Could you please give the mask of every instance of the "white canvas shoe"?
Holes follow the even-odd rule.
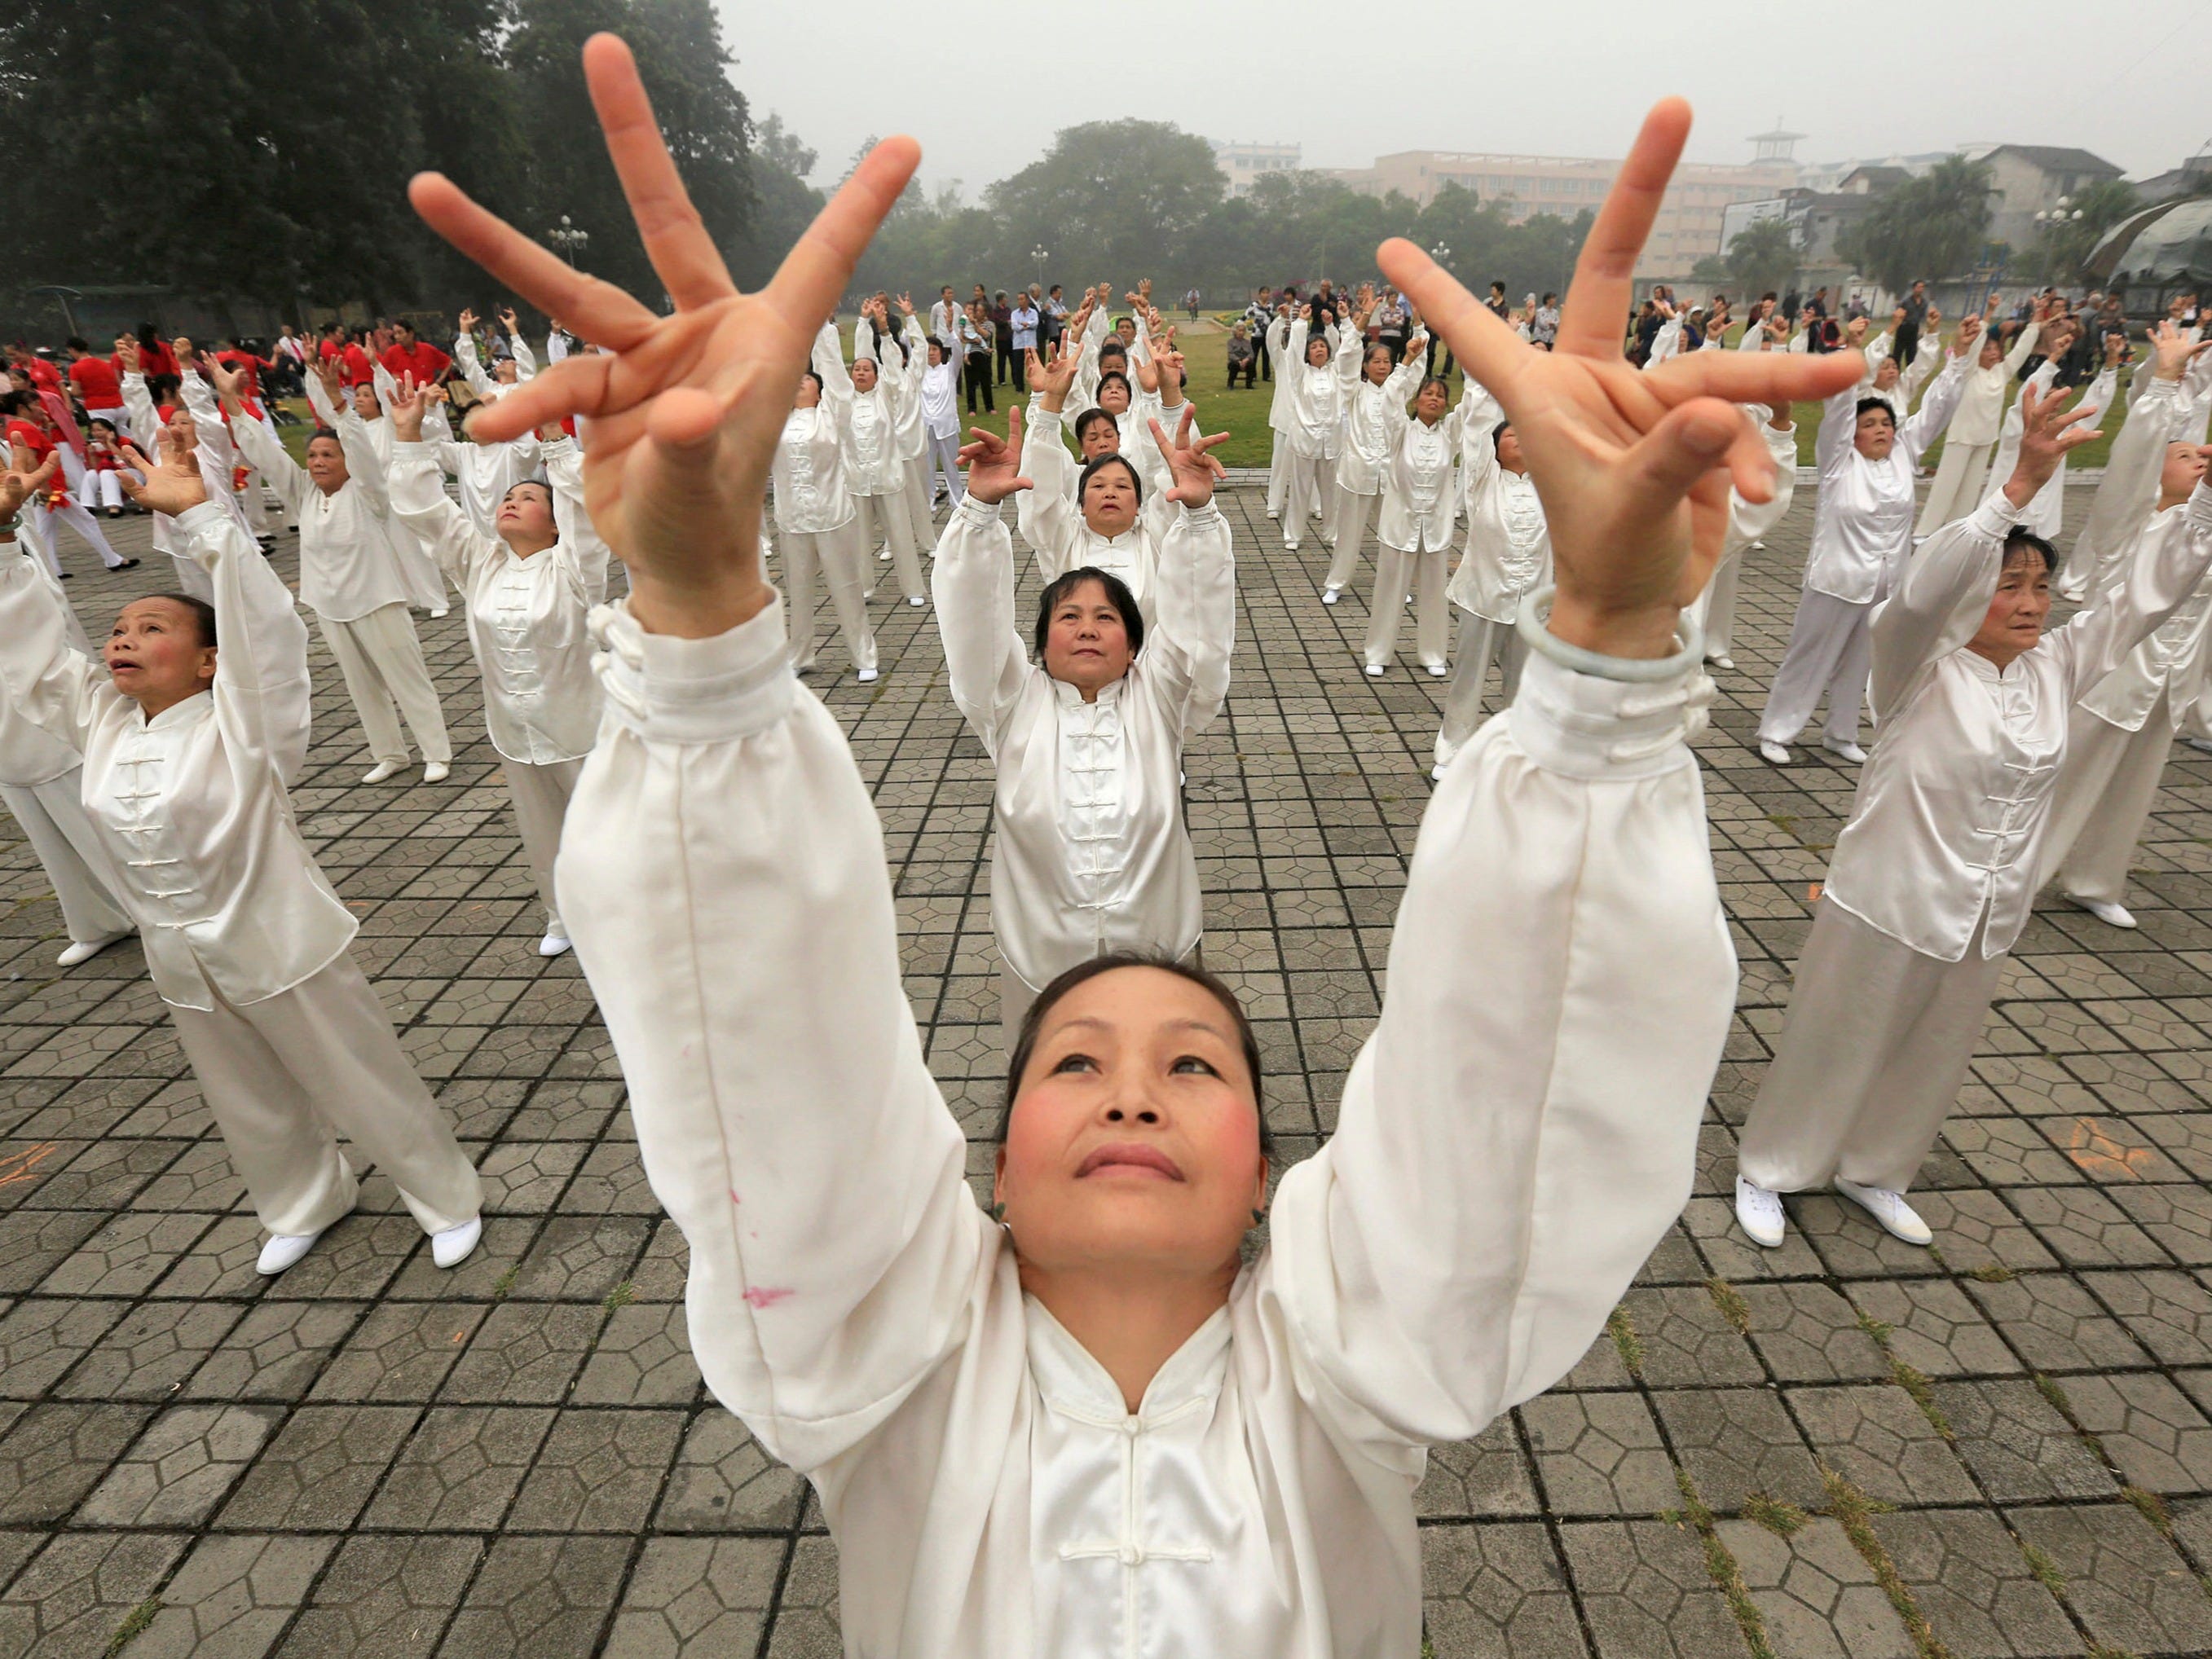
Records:
[[[1366,665],[1364,671],[1367,676],[1374,678],[1381,678],[1385,672],[1385,666],[1381,664],[1370,663]]]
[[[431,783],[442,782],[450,776],[450,767],[447,763],[426,763],[423,773],[423,781]]]
[[[1758,1186],[1738,1174],[1735,1188],[1735,1211],[1740,1226],[1752,1241],[1765,1249],[1779,1248],[1786,1235],[1786,1216],[1779,1194]]]
[[[1440,782],[1443,781],[1446,768],[1441,763],[1432,766],[1431,775],[1433,781]]]
[[[2118,928],[2132,930],[2138,927],[2137,921],[2125,907],[2115,902],[2091,899],[2068,893],[2066,897],[2072,902],[2091,914],[2107,925]]]
[[[548,931],[540,939],[537,952],[543,957],[554,957],[567,953],[573,948],[571,940],[559,928]]]
[[[127,928],[94,940],[73,942],[57,957],[57,965],[62,968],[70,968],[92,958],[111,945],[132,934],[137,930]]]
[[[1932,1243],[1933,1232],[1899,1192],[1859,1185],[1838,1176],[1833,1183],[1836,1191],[1868,1212],[1887,1232],[1907,1243],[1924,1246]]]
[[[1732,657],[1724,653],[1712,656],[1706,659],[1711,666],[1725,671],[1734,671],[1736,665]]]
[[[1863,764],[1867,758],[1866,751],[1854,741],[1823,738],[1821,747],[1852,764]]]
[[[916,607],[923,606],[926,603],[926,597],[921,595],[910,595],[907,601],[910,606]]]
[[[381,760],[362,776],[362,781],[365,784],[376,784],[387,781],[402,769],[402,763]]]
[[[1322,597],[1324,605],[1334,605],[1337,604],[1342,590],[1334,586],[1325,586]]]
[[[257,1271],[264,1277],[280,1274],[303,1258],[320,1237],[319,1232],[302,1236],[273,1235],[263,1247],[257,1260]]]
[[[860,670],[856,675],[857,682],[863,684],[872,683],[878,678],[879,671],[874,667]]]
[[[438,606],[429,610],[428,613],[428,617],[433,620],[443,619],[449,615],[449,608],[445,606]]]
[[[1427,672],[1433,678],[1445,678],[1449,672],[1448,665],[1440,663],[1431,663],[1425,665]]]
[[[1760,739],[1758,744],[1759,753],[1770,763],[1779,766],[1790,764],[1791,761],[1790,752],[1786,745],[1772,740]]]
[[[465,1260],[477,1249],[482,1235],[482,1221],[480,1216],[459,1225],[432,1235],[431,1242],[434,1263],[440,1268],[452,1268]]]

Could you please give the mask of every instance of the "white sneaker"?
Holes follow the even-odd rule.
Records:
[[[1761,540],[1755,540],[1748,545],[1752,550],[1765,550],[1765,544]]]
[[[319,1232],[303,1236],[273,1235],[261,1249],[257,1262],[257,1271],[266,1277],[280,1274],[304,1257],[320,1237]]]
[[[893,556],[887,546],[879,550],[877,556],[879,562],[890,562]]]
[[[2139,924],[2125,907],[2115,902],[2092,899],[2068,893],[2066,897],[2072,902],[2091,914],[2107,925],[2120,929],[2136,929]]]
[[[374,784],[385,782],[402,770],[402,763],[386,761],[380,761],[362,776],[362,781],[365,784]]]
[[[1824,738],[1821,745],[1823,749],[1853,764],[1863,763],[1867,758],[1866,751],[1854,741]]]
[[[1432,767],[1431,775],[1432,781],[1438,782],[1443,781],[1445,770],[1443,764],[1438,763]]]
[[[459,1225],[431,1235],[433,1261],[439,1268],[452,1268],[467,1258],[477,1248],[482,1235],[482,1221],[480,1216]]]
[[[1266,517],[1272,521],[1279,521],[1280,514],[1278,509],[1269,508],[1266,514]]]
[[[444,618],[449,615],[449,607],[441,605],[431,609],[428,613],[430,619],[436,620]]]
[[[878,678],[879,670],[874,667],[869,667],[859,671],[856,676],[857,682],[863,684],[872,683]]]
[[[423,782],[434,783],[446,781],[450,776],[450,767],[447,763],[426,763],[423,773]]]
[[[1736,665],[1731,657],[1724,653],[1710,657],[1706,659],[1712,666],[1725,671],[1733,671]]]
[[[1424,665],[1428,673],[1434,678],[1445,678],[1449,672],[1448,665],[1443,664],[1431,663]]]
[[[1285,551],[1295,554],[1299,549],[1299,543],[1295,539],[1286,539],[1285,545]]]
[[[1887,1232],[1904,1242],[1923,1246],[1932,1243],[1932,1231],[1898,1192],[1859,1185],[1838,1176],[1833,1183],[1836,1191],[1867,1212]]]
[[[908,598],[907,603],[912,607],[921,607],[927,603],[926,597],[921,595],[912,595]]]
[[[94,940],[72,942],[57,958],[58,967],[71,968],[94,957],[110,945],[131,935],[135,929],[127,928]]]
[[[1342,590],[1334,586],[1325,586],[1322,597],[1324,605],[1334,605],[1339,602]]]
[[[1758,745],[1759,750],[1763,758],[1771,763],[1778,766],[1790,764],[1791,756],[1786,745],[1772,740],[1760,739]]]
[[[1779,1248],[1786,1235],[1786,1216],[1780,1195],[1737,1176],[1735,1188],[1735,1211],[1740,1226],[1752,1241],[1765,1249]]]
[[[568,952],[572,949],[572,942],[562,931],[556,928],[550,930],[542,937],[538,947],[538,953],[543,957],[555,957]]]

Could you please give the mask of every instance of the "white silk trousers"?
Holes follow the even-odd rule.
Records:
[[[1745,1179],[1773,1191],[1791,1192],[1826,1187],[1837,1177],[1894,1192],[1908,1191],[1957,1097],[2002,973],[2006,956],[1984,957],[1978,927],[1961,961],[1949,963],[1914,951],[1832,902],[1822,902],[1796,969],[1795,985],[1778,1048],[1741,1134],[1737,1166]]]
[[[400,721],[403,715],[427,763],[450,764],[452,750],[441,710],[406,603],[395,601],[351,622],[340,622],[317,615],[325,638],[337,660],[375,761],[404,766],[410,756]]]
[[[444,1115],[410,1065],[377,994],[347,951],[308,979],[276,996],[240,1006],[214,993],[216,1007],[206,1011],[170,1006],[179,1039],[263,1226],[273,1233],[297,1236],[316,1233],[346,1214],[355,1204],[358,1179],[337,1144],[341,1133],[373,1164],[389,1176],[426,1233],[460,1225],[477,1215],[482,1200],[477,1174],[456,1142]]]
[[[1413,592],[1416,608],[1416,647],[1423,667],[1438,671],[1446,666],[1451,606],[1447,596],[1449,549],[1416,553],[1382,545],[1377,550],[1376,582],[1370,605],[1370,620],[1365,643],[1365,661],[1373,665],[1385,665],[1395,653],[1403,611],[1402,599],[1407,591]]]
[[[802,672],[815,663],[815,584],[817,574],[827,586],[837,623],[855,672],[873,669],[877,663],[876,642],[866,614],[862,565],[866,556],[858,514],[832,530],[818,532],[782,532],[778,540],[783,558],[793,665]]]
[[[921,574],[915,530],[911,520],[907,494],[904,489],[884,495],[865,495],[854,496],[859,522],[859,539],[864,557],[881,537],[897,574],[903,596],[910,601],[927,595]]]
[[[91,943],[130,931],[135,924],[115,895],[112,866],[82,801],[82,766],[38,786],[0,785],[0,799],[18,821],[54,889],[71,942]]]
[[[2065,757],[2054,793],[2039,885],[2055,872],[2061,892],[2071,897],[2123,904],[2130,864],[2157,797],[2164,768],[2172,745],[2173,729],[2167,690],[2161,690],[2139,731],[2127,732],[2077,705],[2071,712]]]
[[[1334,492],[1335,462],[1322,457],[1303,457],[1293,454],[1285,459],[1286,496],[1281,521],[1287,550],[1295,550],[1316,513],[1325,514]],[[1328,526],[1324,518],[1322,531],[1326,535]]]
[[[1359,561],[1364,542],[1381,498],[1379,489],[1375,494],[1361,495],[1346,490],[1340,484],[1334,491],[1333,507],[1326,526],[1336,538],[1336,549],[1325,581],[1328,587],[1348,589]],[[1379,611],[1384,599],[1379,581],[1373,597],[1374,607]],[[1402,589],[1397,598],[1402,600]]]
[[[501,769],[508,787],[521,842],[544,907],[548,933],[564,933],[555,894],[555,866],[568,804],[585,763],[582,758],[540,763],[520,762],[501,757]]]
[[[1488,667],[1495,662],[1501,677],[1500,708],[1510,706],[1515,698],[1528,649],[1515,623],[1496,621],[1462,611],[1456,658],[1447,691],[1441,729],[1436,744],[1435,761],[1437,767],[1446,766],[1480,726]]]
[[[1870,666],[1872,603],[1856,603],[1808,589],[1802,591],[1791,635],[1769,694],[1758,732],[1759,738],[1787,744],[1797,738],[1826,695],[1827,704],[1826,736],[1838,742],[1855,742]]]
[[[1926,537],[1944,525],[1972,514],[1980,502],[1984,481],[1995,445],[1969,445],[1947,441],[1916,528],[1916,536]]]
[[[1733,658],[1732,644],[1743,555],[1741,550],[1723,556],[1691,611],[1704,636],[1704,656],[1708,661],[1723,657]]]

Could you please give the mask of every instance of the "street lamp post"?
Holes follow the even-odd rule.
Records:
[[[1048,257],[1048,252],[1040,245],[1033,247],[1030,256],[1036,267],[1036,275],[1038,284],[1042,287],[1045,263]]]
[[[588,245],[589,236],[586,231],[573,227],[570,216],[564,214],[561,216],[559,227],[546,232],[546,238],[562,252],[574,269],[577,252]]]

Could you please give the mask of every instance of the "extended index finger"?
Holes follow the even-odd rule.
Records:
[[[1691,129],[1691,107],[1680,98],[1668,98],[1656,105],[1647,116],[1582,248],[1555,337],[1555,351],[1590,357],[1617,358],[1622,355],[1622,325],[1632,304],[1633,270],[1661,208],[1667,186]]]
[[[548,313],[573,319],[590,340],[620,350],[631,345],[656,321],[651,311],[615,286],[580,272],[480,205],[441,174],[424,172],[410,180],[408,195],[418,215],[461,253]]]
[[[1528,344],[1415,245],[1403,239],[1391,239],[1377,248],[1377,261],[1385,276],[1415,302],[1425,321],[1443,337],[1468,374],[1503,401],[1524,361]]]
[[[666,147],[629,48],[617,36],[602,33],[586,40],[582,56],[587,83],[606,143],[648,258],[678,309],[702,307],[736,292],[733,283],[682,181]]]
[[[859,258],[898,199],[918,164],[921,149],[913,138],[901,135],[879,142],[827,204],[790,252],[761,295],[799,337],[810,339],[842,293]]]

